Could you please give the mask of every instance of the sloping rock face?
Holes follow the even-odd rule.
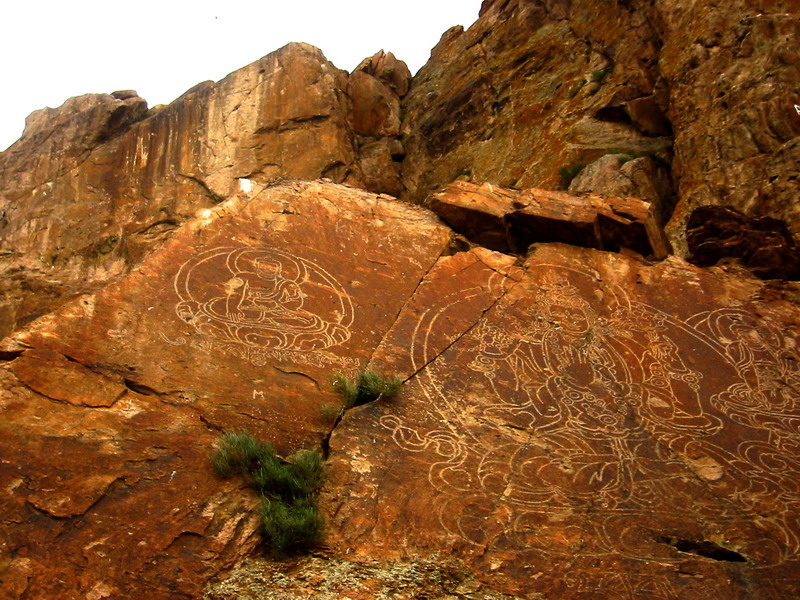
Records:
[[[670,116],[675,132],[675,160],[673,172],[680,196],[675,216],[669,227],[672,237],[677,237],[691,212],[697,206],[717,204],[736,209],[750,216],[776,218],[784,221],[796,237],[800,232],[800,206],[797,201],[800,158],[800,117],[793,106],[800,94],[800,58],[797,41],[800,30],[800,5],[794,0],[755,3],[739,0],[715,6],[700,2],[664,0],[655,4],[663,23],[664,43],[659,64],[670,90]]]
[[[82,97],[30,116],[23,138],[0,158],[0,336],[0,422],[0,596],[17,600],[52,599],[393,598],[452,600],[800,598],[800,292],[793,282],[763,279],[797,277],[797,128],[790,106],[797,88],[796,5],[789,0],[707,5],[693,0],[486,0],[474,27],[448,31],[416,79],[391,53],[377,52],[348,76],[307,44],[292,44],[221,80],[200,84],[169,106],[149,109],[133,90]],[[260,555],[256,495],[241,483],[214,477],[208,456],[222,431],[248,430],[285,455],[305,446],[324,450],[328,478],[320,496],[328,537],[314,555],[275,562]],[[354,375],[365,365],[404,380],[401,395],[330,415],[332,374]]]
[[[567,187],[572,174],[608,154],[655,159],[654,172],[640,172],[635,179],[621,175],[582,182],[581,191],[627,196],[630,191],[609,190],[610,179],[629,189],[634,182],[638,198],[655,191],[666,208],[660,213],[668,219],[677,200],[678,206],[667,232],[678,254],[687,255],[683,226],[694,207],[711,204],[729,206],[752,216],[768,216],[785,221],[794,236],[799,233],[798,180],[800,117],[792,106],[800,95],[798,65],[798,6],[794,0],[755,3],[742,0],[711,5],[694,0],[641,0],[606,2],[577,2],[534,0],[485,0],[479,19],[467,32],[458,27],[446,32],[403,103],[407,158],[403,166],[406,197],[417,202],[457,177],[507,186],[548,188]],[[663,182],[671,175],[673,196]]]
[[[331,480],[326,496],[332,548],[356,557],[404,557],[426,550],[457,554],[497,590],[523,598],[783,598],[797,595],[800,568],[797,424],[800,395],[797,306],[759,299],[759,283],[704,272],[675,258],[650,267],[622,255],[554,244],[538,246],[521,267],[457,255],[440,259],[374,355],[372,365],[410,378],[400,398],[352,409],[331,437]]]
[[[396,138],[399,125],[399,94],[408,91],[408,69],[392,55],[377,54],[351,77],[328,62],[319,50],[306,44],[291,44],[219,81],[200,84],[170,105],[146,114],[146,103],[133,92],[85,96],[68,101],[62,108],[39,111],[29,117],[23,138],[0,156],[0,269],[4,299],[0,308],[0,334],[7,334],[15,326],[48,311],[67,294],[90,290],[131,268],[199,210],[213,207],[234,193],[278,178],[321,179],[362,185],[376,192],[400,193],[397,158],[403,156],[402,145]],[[355,133],[370,139],[359,150]],[[384,111],[376,122],[374,111]]]
[[[261,597],[301,597],[311,589],[366,600],[379,593],[448,598],[624,598],[791,597],[796,594],[800,551],[797,426],[800,415],[800,315],[760,280],[692,266],[674,257],[653,265],[636,256],[560,244],[535,244],[526,260],[477,246],[453,253],[452,231],[423,208],[331,183],[290,182],[253,188],[193,218],[128,276],[38,319],[0,344],[0,439],[1,589],[8,598],[210,598],[260,591]],[[323,444],[330,452],[321,506],[328,522],[324,569],[308,561],[241,563],[259,544],[253,492],[212,474],[208,456],[220,431],[245,429],[274,444],[281,454]],[[348,410],[340,421],[319,409],[336,401],[327,382],[333,373],[353,373],[364,364],[407,380],[399,397]]]
[[[450,231],[426,211],[349,188],[307,182],[254,190],[252,197],[231,199],[186,224],[166,245],[129,276],[95,294],[82,295],[4,342],[0,369],[2,410],[0,539],[3,598],[197,598],[207,578],[248,554],[255,544],[254,496],[214,477],[207,458],[220,431],[245,429],[272,442],[281,454],[320,443],[332,427],[332,417],[322,415],[321,404],[335,402],[327,382],[334,372],[352,372],[365,363],[421,280],[449,244]]]

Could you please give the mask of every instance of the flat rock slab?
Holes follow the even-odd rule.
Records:
[[[526,597],[627,598],[792,597],[800,593],[800,463],[798,457],[800,414],[799,322],[795,305],[757,299],[760,284],[702,271],[674,258],[652,267],[616,254],[555,244],[539,246],[520,271],[507,274],[494,297],[478,308],[471,293],[486,273],[464,283],[460,297],[448,277],[428,280],[397,320],[418,323],[393,330],[398,336],[381,344],[394,350],[378,357],[381,365],[407,374],[410,355],[415,375],[394,401],[373,403],[350,411],[330,439],[332,472],[326,504],[332,546],[355,557],[400,557],[429,552],[456,552],[498,590]],[[419,349],[437,338],[452,340],[426,357]],[[440,305],[428,303],[441,281]]]
[[[558,242],[612,251],[632,251],[640,255],[663,259],[670,253],[669,244],[660,228],[656,214],[649,203],[635,198],[623,198],[610,196],[582,195],[539,189],[513,190],[487,184],[479,185],[457,180],[430,199],[431,208],[456,231],[478,244],[497,251],[524,254],[532,243]]]
[[[209,456],[221,430],[245,430],[273,443],[281,454],[320,443],[333,426],[333,417],[323,415],[321,405],[336,402],[328,381],[335,372],[352,373],[366,363],[426,274],[448,246],[451,232],[427,211],[347,187],[321,183],[290,183],[252,190],[213,209],[203,210],[132,274],[94,294],[81,296],[2,343],[8,363],[1,363],[0,487],[7,492],[0,499],[3,591],[9,598],[196,598],[208,578],[251,551],[256,542],[255,496],[239,488],[244,484],[217,480],[210,469]]]

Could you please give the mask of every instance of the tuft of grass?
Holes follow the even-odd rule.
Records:
[[[212,465],[215,471],[220,477],[227,478],[237,475],[249,473],[258,466],[265,457],[275,456],[274,451],[270,445],[260,443],[247,432],[230,432],[224,434],[219,443],[216,451],[212,457]]]
[[[323,457],[316,450],[299,450],[283,460],[277,455],[270,444],[259,442],[247,432],[224,434],[210,460],[215,471],[220,477],[244,476],[250,485],[262,498],[260,513],[262,531],[273,555],[282,556],[293,551],[308,549],[322,540],[324,521],[317,508],[316,495],[324,480]]]
[[[302,484],[302,488],[307,496],[317,492],[324,482],[323,456],[315,450],[299,450],[287,458],[288,466]]]
[[[361,370],[354,379],[340,374],[332,377],[332,387],[341,396],[345,410],[384,398],[388,399],[397,395],[402,385],[402,381],[396,377],[388,376],[369,370]]]
[[[266,497],[261,500],[259,511],[262,532],[269,545],[271,553],[276,557],[282,557],[290,553],[306,551],[320,543],[324,534],[324,520],[315,502],[305,498],[296,498],[290,502]]]

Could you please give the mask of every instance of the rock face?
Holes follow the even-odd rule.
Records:
[[[406,157],[403,168],[406,197],[417,201],[459,176],[500,185],[554,189],[565,184],[561,173],[589,164],[608,154],[656,158],[657,173],[639,173],[636,190],[656,189],[667,206],[663,213],[668,217],[676,200],[663,182],[670,164],[671,187],[678,192],[677,210],[668,228],[669,238],[679,255],[688,253],[683,232],[688,215],[699,205],[726,205],[753,216],[768,216],[785,221],[793,235],[800,233],[800,215],[797,201],[800,119],[793,106],[800,94],[797,4],[794,0],[754,3],[742,0],[711,6],[692,0],[638,0],[611,2],[576,2],[533,0],[485,0],[479,20],[466,32],[457,27],[445,33],[403,102]],[[577,189],[603,194],[628,195],[630,191],[609,191],[607,179]]]
[[[290,183],[255,186],[189,221],[134,271],[96,293],[82,295],[9,337],[1,345],[2,432],[2,591],[9,598],[199,598],[208,582],[207,598],[275,580],[248,567],[231,572],[258,544],[252,491],[214,477],[207,457],[220,431],[248,429],[283,453],[328,442],[328,480],[321,500],[328,527],[325,555],[338,562],[316,575],[318,589],[350,589],[350,597],[366,600],[391,587],[388,572],[412,578],[409,588],[434,594],[437,580],[479,598],[585,597],[597,588],[632,597],[674,598],[743,597],[754,590],[765,598],[797,591],[799,494],[796,438],[800,396],[800,314],[757,279],[704,271],[673,257],[654,265],[623,254],[556,243],[536,243],[526,261],[479,246],[453,253],[452,232],[425,209],[331,183]],[[335,402],[327,380],[335,372],[352,373],[366,363],[407,380],[399,399],[358,406],[335,422],[320,407]],[[464,183],[447,191],[453,204],[468,205],[481,190]],[[345,565],[371,557],[382,561],[370,575]],[[439,553],[454,554],[454,564],[437,561]],[[542,191],[519,193],[532,202]]]
[[[798,592],[798,512],[796,434],[798,411],[798,312],[795,305],[757,300],[760,284],[704,272],[674,258],[652,267],[618,254],[555,244],[538,246],[521,268],[456,255],[440,259],[372,358],[374,367],[411,376],[400,398],[351,410],[330,438],[332,480],[325,494],[333,549],[363,558],[379,556],[405,557],[426,550],[457,554],[497,590],[523,598],[627,598],[790,597]]]
[[[783,222],[769,217],[749,218],[734,209],[716,206],[707,206],[696,209],[688,220],[686,236],[690,253],[688,261],[701,266],[711,266],[726,260],[739,261],[762,279],[800,279],[800,250]]]
[[[664,44],[659,65],[670,89],[669,116],[675,131],[675,160],[673,172],[680,196],[675,216],[670,226],[672,237],[678,237],[687,218],[697,206],[715,204],[731,207],[751,216],[768,216],[785,221],[793,235],[800,233],[800,207],[797,202],[800,155],[800,117],[792,106],[800,95],[800,63],[797,42],[800,27],[798,2],[792,0],[752,3],[740,0],[713,7],[702,3],[665,0],[659,6],[664,25]]]
[[[400,118],[397,90],[403,91],[405,64],[390,55],[378,55],[350,77],[327,61],[319,50],[306,44],[291,44],[219,81],[200,84],[167,107],[146,115],[146,103],[133,92],[86,96],[68,101],[62,108],[39,111],[30,116],[23,138],[0,156],[0,238],[3,244],[0,268],[4,298],[0,320],[0,333],[8,333],[17,323],[46,312],[66,294],[90,290],[131,268],[201,209],[211,208],[238,191],[279,178],[325,179],[365,186],[376,192],[399,192],[397,159],[403,155],[402,144],[395,139]],[[354,131],[362,136],[378,136],[362,147],[360,159]],[[35,298],[25,288],[47,289]]]
[[[416,78],[391,53],[377,52],[348,75],[307,44],[291,44],[215,83],[202,83],[168,106],[151,109],[131,90],[81,97],[30,115],[23,138],[0,158],[0,597],[16,600],[303,598],[369,600],[382,597],[480,600],[800,598],[800,292],[798,267],[797,154],[800,118],[786,109],[797,101],[797,6],[790,0],[704,4],[693,0],[486,0],[473,27],[448,30]],[[303,447],[320,448],[328,462],[319,504],[327,522],[327,541],[310,556],[275,561],[260,554],[256,495],[241,482],[215,478],[208,458],[222,431],[248,430],[286,455]],[[365,366],[403,379],[401,395],[333,414],[332,374],[353,375]]]
[[[393,54],[380,51],[360,64],[349,78],[348,92],[353,101],[353,124],[360,165],[363,175],[365,188],[371,191],[400,196],[403,191],[400,168],[405,152],[400,136],[401,113],[400,100],[408,93],[411,76],[406,64],[395,58]]]
[[[637,2],[617,2],[613,9],[590,2],[544,2],[525,0],[484,1],[480,18],[467,32],[457,27],[445,33],[428,62],[416,77],[410,93],[403,102],[407,157],[402,169],[409,199],[422,200],[428,193],[460,176],[499,185],[553,189],[563,185],[562,170],[590,163],[607,154],[630,153],[634,156],[656,155],[667,164],[671,159],[672,136],[665,116],[666,98],[657,74],[658,33]],[[627,105],[647,101],[654,121],[658,118],[665,124],[659,128],[629,116],[635,113]]]
[[[365,362],[419,282],[449,244],[450,232],[426,211],[345,187],[310,183],[255,188],[250,197],[235,197],[189,222],[132,274],[98,292],[79,297],[4,342],[0,372],[3,410],[0,485],[8,493],[1,499],[2,597],[16,598],[197,597],[207,578],[249,553],[255,544],[254,497],[214,477],[207,459],[220,430],[246,430],[273,443],[281,454],[321,443],[334,423],[319,410],[325,402],[335,403],[327,381],[336,372],[352,372]]]

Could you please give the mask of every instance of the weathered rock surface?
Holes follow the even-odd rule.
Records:
[[[688,261],[701,266],[711,266],[730,259],[739,261],[762,279],[800,280],[800,248],[783,222],[769,217],[749,218],[734,209],[716,206],[705,206],[696,209],[688,219],[686,235],[689,252]]]
[[[328,62],[319,50],[307,44],[290,44],[217,82],[202,83],[168,106],[147,114],[145,102],[131,91],[89,95],[67,101],[62,107],[33,112],[21,140],[0,156],[0,268],[4,297],[0,305],[0,335],[9,333],[14,326],[47,311],[70,294],[91,291],[137,264],[199,210],[212,207],[236,192],[280,178],[316,179],[320,177],[361,186],[380,193],[400,194],[399,162],[405,154],[399,139],[399,97],[407,91],[410,74],[402,61],[382,52],[365,61],[351,77]],[[48,295],[32,294],[27,288],[43,288],[41,272],[47,273]]]
[[[363,175],[364,189],[378,193],[385,193],[398,197],[403,193],[400,164],[405,156],[404,146],[400,138],[401,113],[400,101],[408,92],[411,80],[411,75],[405,63],[399,60],[391,53],[381,51],[362,62],[351,75],[348,82],[348,91],[353,103],[353,125],[360,169]]]
[[[394,599],[401,600],[421,599],[436,600],[517,600],[512,597],[488,588],[475,579],[474,574],[457,560],[436,556],[426,560],[404,561],[390,561],[386,563],[364,564],[341,559],[313,557],[295,560],[288,564],[276,564],[272,561],[250,560],[221,580],[210,586],[202,600],[226,600],[232,598],[251,598],[261,600],[340,600],[344,598]]]
[[[366,361],[422,278],[449,244],[450,232],[427,211],[353,189],[328,184],[300,183],[253,189],[251,197],[237,196],[190,221],[130,275],[96,293],[79,297],[4,341],[0,366],[1,429],[0,487],[7,492],[0,500],[0,596],[11,598],[198,598],[206,579],[250,553],[257,539],[252,496],[213,476],[207,459],[220,430],[246,429],[272,442],[281,453],[319,444],[332,427],[332,418],[322,415],[321,404],[335,402],[327,382],[334,372],[352,372]]]
[[[571,2],[536,0],[485,0],[479,20],[466,31],[456,27],[446,32],[403,102],[405,146],[408,156],[402,168],[407,199],[419,201],[460,175],[498,185],[555,189],[561,184],[559,172],[592,163],[604,155],[626,152],[638,157],[655,156],[663,165],[672,162],[672,138],[676,156],[671,173],[673,188],[679,204],[667,232],[676,251],[684,257],[688,251],[683,233],[687,218],[695,207],[711,204],[729,206],[753,216],[768,216],[784,220],[795,236],[800,229],[800,206],[797,202],[800,155],[800,117],[792,107],[800,95],[797,1],[790,0],[756,3],[740,0],[712,5],[692,0],[639,0],[611,2]],[[605,183],[584,191],[608,193]]]
[[[603,196],[634,197],[650,203],[659,221],[666,222],[669,218],[673,208],[671,184],[667,170],[649,157],[635,157],[629,154],[608,154],[583,168],[568,185],[569,192],[588,192]]]
[[[4,280],[19,259],[57,273],[57,285],[75,292],[129,270],[199,209],[212,207],[244,186],[283,177],[310,179],[322,177],[357,183],[361,180],[350,128],[350,102],[346,95],[347,75],[328,62],[319,50],[305,44],[291,44],[215,83],[200,84],[157,114],[130,125],[130,121],[141,117],[141,99],[94,95],[68,101],[62,108],[35,112],[22,139],[0,156],[0,238],[5,255],[0,258]],[[2,324],[14,322],[46,309],[50,304],[35,306],[22,281],[9,290],[12,299],[4,301]]]
[[[674,0],[664,0],[657,4],[664,29],[664,43],[659,64],[669,89],[669,116],[675,131],[675,160],[673,172],[680,198],[670,229],[672,238],[679,238],[687,219],[694,208],[703,205],[722,205],[737,209],[751,216],[766,216],[784,220],[794,236],[800,233],[800,205],[797,201],[800,172],[800,115],[792,108],[800,94],[800,55],[797,41],[800,36],[800,5],[794,0],[778,0],[762,3],[739,0],[718,5]]]
[[[248,598],[625,599],[800,598],[800,287],[786,278],[797,277],[798,183],[798,7],[794,0],[705,4],[694,0],[486,0],[475,26],[448,30],[416,79],[391,53],[377,52],[348,76],[307,44],[292,44],[214,83],[201,83],[169,106],[150,109],[133,90],[77,98],[30,116],[23,138],[0,157],[0,338],[0,402],[0,596],[14,600],[134,598],[145,600]],[[244,429],[274,444],[281,454],[316,445],[328,451],[328,480],[321,495],[328,540],[312,557],[275,562],[258,557],[257,498],[240,483],[214,478],[208,456],[221,431]],[[405,380],[401,395],[333,415],[319,408],[335,402],[328,377],[367,365]]]
[[[618,254],[554,244],[538,246],[521,268],[505,270],[478,263],[467,266],[460,254],[442,259],[405,308],[372,360],[375,366],[412,376],[399,398],[350,410],[331,438],[331,477],[325,496],[332,550],[363,559],[376,556],[401,558],[434,551],[456,554],[496,590],[526,598],[791,598],[800,591],[800,566],[797,426],[800,416],[799,319],[796,307],[780,301],[760,301],[760,282],[705,272],[674,258],[650,267]]]
[[[612,251],[629,250],[641,255],[663,260],[669,252],[669,246],[650,204],[634,198],[587,196],[576,196],[561,192],[533,189],[520,192],[485,184],[481,186],[458,181],[430,199],[430,206],[451,227],[475,243],[497,251],[524,254],[531,244],[546,242],[560,242]]]
[[[697,598],[795,595],[800,564],[800,466],[796,462],[800,393],[799,312],[757,279],[700,269],[673,257],[652,266],[632,256],[561,244],[536,243],[526,261],[478,246],[451,254],[451,231],[425,209],[330,183],[289,183],[254,188],[197,215],[129,275],[36,320],[0,346],[0,405],[4,414],[0,452],[2,589],[9,598],[180,598],[251,592],[274,596],[280,572],[283,597],[301,596],[304,584],[334,595],[349,583],[348,597],[364,600],[399,591],[386,574],[404,578],[406,598],[460,593],[464,598],[583,598],[603,589],[603,597]],[[207,457],[220,430],[248,429],[285,453],[329,439],[329,476],[321,500],[329,531],[320,555],[334,562],[313,576],[299,563],[236,569],[258,542],[251,491],[213,477]],[[334,401],[327,380],[333,372],[352,372],[366,362],[408,380],[399,398],[351,409],[336,423],[319,408]],[[462,203],[515,196],[532,204],[542,193],[487,189],[460,183],[447,192]]]
[[[527,0],[484,1],[479,20],[466,31],[456,27],[445,33],[425,67],[418,73],[402,106],[406,116],[403,125],[407,155],[403,170],[406,197],[417,202],[462,174],[478,182],[488,181],[498,185],[555,189],[561,185],[560,170],[579,164],[588,164],[604,155],[628,152],[638,155],[654,154],[671,161],[671,135],[631,118],[626,104],[638,99],[658,96],[658,35],[646,13],[636,3],[615,2],[613,8],[591,2],[547,2]]]

